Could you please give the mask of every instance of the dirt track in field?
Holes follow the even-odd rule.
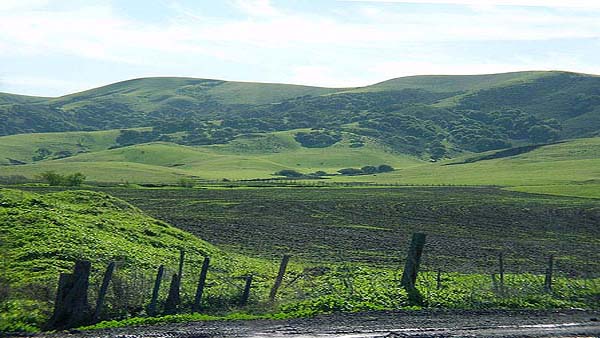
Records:
[[[225,321],[201,322],[144,327],[52,334],[42,334],[37,337],[68,338],[147,338],[222,338],[227,337],[286,338],[353,338],[442,337],[591,337],[596,338],[600,337],[600,311],[581,311],[577,310],[559,311],[460,311],[427,310],[421,311],[375,312],[329,315],[306,319],[280,320]]]

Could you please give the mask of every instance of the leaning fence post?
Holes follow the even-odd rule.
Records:
[[[201,300],[202,297],[208,270],[210,262],[210,258],[208,256],[204,258],[204,259],[196,292],[195,299],[192,309],[192,312],[197,312],[200,310]]]
[[[157,314],[156,309],[160,287],[164,272],[164,264],[159,266],[154,286],[151,301],[148,307],[148,314],[152,316],[156,315]]]
[[[62,329],[74,327],[88,323],[91,310],[89,305],[87,296],[89,284],[89,277],[92,264],[88,261],[77,261],[72,274],[60,274],[59,283],[54,311],[52,316],[45,326],[44,329]]]
[[[548,259],[548,266],[546,270],[545,278],[544,289],[547,293],[552,291],[552,286],[553,266],[553,255],[550,255]]]
[[[422,233],[413,233],[401,281],[401,285],[405,288],[413,302],[420,303],[422,302],[422,297],[419,292],[415,287],[420,263],[426,237],[426,234]]]
[[[246,281],[244,289],[240,303],[241,306],[245,306],[247,303],[250,295],[250,291],[252,282],[252,275],[249,275],[245,277],[245,281]]]
[[[115,262],[111,262],[108,266],[105,272],[100,290],[98,296],[95,311],[92,319],[94,323],[99,320],[103,305],[104,305],[105,298],[108,288],[115,266]]]
[[[176,314],[180,303],[179,286],[180,279],[178,275],[174,274],[172,278],[167,299],[165,302],[164,314]]]
[[[274,302],[277,292],[283,280],[290,257],[290,255],[284,255],[282,259],[280,264],[279,271],[274,284],[270,292],[269,298],[270,302]]]

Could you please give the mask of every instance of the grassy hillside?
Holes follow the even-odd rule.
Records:
[[[403,77],[389,80],[372,85],[352,90],[357,92],[364,91],[386,91],[408,89],[422,89],[437,92],[454,92],[473,91],[493,87],[504,86],[529,81],[550,75],[554,72],[534,71],[527,71],[525,72],[516,72],[497,74],[475,75],[432,75]]]
[[[24,161],[34,156],[38,146],[46,144],[57,146],[49,149],[70,149],[86,135],[97,139],[96,147],[99,151],[93,151],[66,158],[53,160],[49,159],[26,165],[16,165],[0,167],[0,176],[21,175],[32,177],[42,172],[50,170],[70,173],[80,171],[93,181],[164,182],[174,182],[183,177],[196,177],[204,179],[239,179],[270,178],[277,170],[292,169],[307,173],[322,170],[333,174],[340,168],[387,164],[400,168],[417,165],[423,162],[413,157],[395,153],[373,141],[368,139],[362,147],[352,148],[350,142],[351,136],[346,135],[343,140],[330,147],[322,148],[304,148],[294,138],[295,131],[242,136],[227,144],[192,147],[163,142],[143,144],[107,150],[101,149],[113,144],[116,131],[86,133],[61,133],[39,134],[39,144],[32,141],[28,135],[17,135],[0,138],[0,141],[6,140],[7,147],[0,149],[0,156],[7,158],[16,158]],[[21,148],[10,146],[20,142],[24,143]]]
[[[219,179],[263,179],[274,178],[273,173],[285,169],[292,169],[306,174],[318,171],[334,173],[343,168],[358,168],[368,165],[389,164],[398,170],[390,173],[354,176],[335,176],[328,178],[328,182],[367,182],[391,184],[444,185],[494,185],[519,188],[524,191],[545,192],[586,197],[600,197],[600,191],[594,183],[600,179],[600,138],[578,139],[539,147],[521,154],[496,158],[503,151],[492,151],[481,154],[471,154],[435,163],[424,162],[416,158],[397,153],[371,139],[365,139],[362,147],[352,147],[353,134],[344,134],[342,140],[331,146],[323,148],[305,148],[294,139],[294,134],[302,130],[295,131],[245,135],[226,144],[201,146],[186,146],[164,142],[158,142],[111,149],[105,149],[113,143],[117,131],[82,133],[62,133],[38,134],[34,140],[27,135],[17,135],[0,138],[1,150],[0,156],[25,161],[36,155],[37,148],[45,145],[54,151],[69,149],[76,151],[79,143],[90,142],[88,152],[61,159],[47,159],[24,165],[6,165],[0,167],[0,176],[23,175],[30,177],[49,170],[65,173],[83,172],[90,181],[144,183],[154,182],[159,183],[177,182],[180,178]],[[487,160],[477,160],[492,156]]]
[[[294,85],[244,82],[231,82],[219,80],[163,77],[164,78],[144,78],[125,81],[86,91],[56,98],[39,98],[0,93],[0,135],[9,135],[19,133],[127,128],[146,127],[169,118],[206,117],[215,118],[231,112],[257,105],[263,105],[301,96],[326,94],[337,90],[333,89]]]
[[[69,191],[42,195],[16,190],[0,189],[0,234],[2,266],[0,277],[2,292],[0,300],[0,331],[15,327],[25,328],[38,325],[48,316],[59,273],[72,270],[74,261],[83,259],[92,261],[92,290],[96,291],[104,269],[109,262],[117,261],[117,269],[109,295],[109,315],[116,316],[141,312],[150,294],[153,275],[160,264],[166,265],[165,286],[177,269],[179,250],[184,248],[187,254],[184,276],[191,276],[185,280],[183,292],[184,302],[189,302],[195,290],[194,275],[198,272],[204,256],[210,256],[212,260],[211,278],[218,280],[219,276],[239,276],[251,271],[257,274],[257,290],[267,287],[261,282],[264,271],[271,273],[269,265],[239,256],[225,253],[197,237],[147,216],[138,209],[123,201],[105,194],[86,191]],[[237,297],[237,290],[216,282],[207,292],[207,302],[219,300],[224,301],[230,296]],[[167,287],[163,287],[160,297],[165,297]]]
[[[185,145],[223,144],[242,134],[292,130],[302,128],[313,128],[333,132],[351,129],[360,135],[373,137],[398,151],[426,158],[452,156],[453,152],[494,150],[525,142],[536,143],[576,137],[595,136],[600,128],[598,110],[600,106],[599,76],[561,72],[518,72],[502,74],[450,76],[417,76],[394,79],[366,87],[334,89],[280,84],[271,84],[187,78],[148,78],[125,81],[86,91],[53,99],[23,97],[6,94],[0,106],[0,135],[32,132],[98,130],[151,127],[152,131],[136,143],[171,140]]]
[[[50,99],[48,98],[31,96],[12,94],[4,93],[0,93],[0,106],[4,105],[15,104],[27,104],[42,103]]]
[[[71,156],[79,153],[94,152],[107,149],[116,144],[116,139],[119,134],[119,130],[111,130],[110,131],[84,132],[46,133],[23,134],[0,137],[0,166],[11,164],[11,160],[26,163],[33,163],[36,156],[41,157],[37,160],[50,159],[62,156]]]
[[[276,102],[291,98],[308,95],[320,95],[336,91],[336,89],[296,85],[265,83],[227,81],[208,79],[160,77],[128,80],[86,91],[57,98],[50,101],[57,104],[67,104],[67,108],[85,104],[84,102],[99,98],[109,98],[117,100],[126,100],[130,99],[138,101],[136,107],[150,111],[153,105],[176,99],[187,100],[197,100],[202,101],[209,98],[221,104],[264,104]]]
[[[598,179],[596,155],[580,155],[581,151],[599,146],[594,138],[600,134],[600,76],[562,72],[518,72],[514,73],[466,76],[420,76],[400,78],[361,88],[332,89],[290,85],[253,83],[187,78],[156,78],[136,79],[53,99],[3,95],[5,104],[0,104],[0,134],[24,133],[0,138],[0,176],[20,174],[30,177],[46,170],[69,172],[81,171],[94,181],[174,182],[183,177],[207,179],[265,179],[278,170],[291,169],[306,173],[321,171],[333,173],[342,168],[386,164],[403,170],[384,175],[334,178],[340,181],[364,181],[413,184],[488,184],[510,186],[568,185]],[[582,140],[543,147],[522,155],[465,164],[446,166],[448,159],[511,148],[578,138]],[[29,134],[38,131],[79,131],[69,133]],[[95,129],[107,129],[102,132],[81,132]],[[552,155],[557,150],[562,157]],[[438,163],[425,163],[432,159]]]
[[[402,169],[391,173],[381,174],[371,179],[376,182],[392,182],[404,184],[436,184],[477,185],[523,186],[578,185],[596,182],[600,176],[600,137],[574,140],[558,144],[543,146],[523,154],[495,159],[479,161],[463,164],[451,164],[461,162],[461,159],[448,160],[444,162],[418,167]],[[596,191],[593,195],[600,198],[600,191]],[[589,190],[585,195],[591,195]],[[474,156],[470,155],[465,158]]]
[[[34,330],[48,318],[59,273],[71,270],[75,259],[89,259],[92,263],[90,302],[94,303],[105,266],[111,261],[118,263],[109,288],[103,318],[127,318],[122,324],[163,323],[169,321],[216,319],[204,313],[221,315],[238,311],[227,318],[255,318],[248,314],[279,312],[273,317],[307,316],[326,312],[415,308],[398,284],[398,251],[409,233],[418,229],[429,233],[423,270],[444,266],[443,291],[435,288],[435,273],[422,271],[416,285],[424,294],[422,306],[438,308],[541,308],[572,307],[597,308],[597,279],[576,279],[572,276],[587,276],[596,266],[594,237],[588,235],[595,224],[581,221],[597,214],[594,203],[575,199],[529,198],[521,194],[485,190],[471,191],[440,189],[241,189],[111,189],[111,193],[119,194],[152,213],[177,222],[178,226],[210,237],[213,242],[225,241],[228,248],[266,258],[273,263],[224,252],[190,234],[147,216],[132,205],[101,192],[79,191],[48,192],[49,188],[28,188],[45,192],[41,194],[0,188],[0,331]],[[177,271],[178,253],[182,247],[186,250],[182,290],[182,315],[157,318],[134,318],[130,316],[147,316],[144,309],[149,300],[157,265],[164,264],[166,269],[159,300],[164,302],[169,279]],[[500,296],[491,288],[488,272],[498,250],[507,250],[506,295]],[[276,304],[268,303],[267,296],[276,272],[275,260],[284,252],[295,253]],[[203,315],[188,314],[195,291],[199,267],[206,254],[212,258],[203,299]],[[541,292],[542,278],[538,266],[547,252],[555,252],[558,259],[553,294]],[[253,274],[250,303],[246,308],[238,305],[244,275]],[[540,226],[541,218],[535,216],[557,209],[555,223]],[[531,212],[536,223],[521,225],[511,221],[515,217],[527,217]],[[495,217],[482,224],[474,221],[491,210],[495,210]],[[431,217],[442,214],[448,218],[444,224],[431,222]],[[528,209],[515,214],[514,203],[522,207],[525,201]],[[463,203],[458,207],[442,207],[458,199]],[[313,257],[317,265],[296,263]],[[477,263],[463,270],[465,259],[472,260]],[[370,212],[356,214],[357,203]],[[104,322],[97,327],[110,327],[120,323]],[[536,235],[538,246],[532,246],[530,235]],[[393,212],[402,217],[380,217]],[[523,247],[527,248],[527,260],[521,256]],[[503,236],[509,233],[514,236],[507,242]],[[560,236],[567,228],[570,236]]]

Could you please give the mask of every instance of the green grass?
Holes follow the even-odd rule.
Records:
[[[212,260],[211,279],[224,274],[229,277],[250,272],[257,273],[257,288],[261,289],[261,273],[272,273],[268,264],[233,254],[228,254],[192,235],[145,215],[138,209],[123,201],[102,193],[86,191],[72,191],[41,195],[16,190],[0,189],[0,234],[2,266],[0,280],[3,290],[9,290],[9,299],[0,299],[1,308],[7,307],[0,319],[0,328],[38,327],[48,316],[59,273],[71,270],[75,260],[88,260],[92,262],[92,290],[97,287],[103,268],[111,261],[117,262],[117,273],[113,280],[116,288],[120,286],[127,293],[119,294],[115,288],[109,295],[113,305],[111,314],[134,311],[134,299],[147,299],[152,277],[157,266],[163,263],[167,269],[166,280],[176,270],[180,248],[186,251],[186,267],[184,273],[191,277],[198,270],[204,256],[210,256]],[[208,290],[207,299],[227,297],[228,286],[219,284]],[[184,297],[189,299],[195,290],[193,278],[185,280]],[[25,316],[28,308],[35,309],[36,317]],[[120,310],[115,304],[120,304],[118,299],[127,302]],[[23,315],[10,316],[21,311]]]
[[[403,169],[394,172],[361,179],[376,182],[387,183],[437,185],[493,185],[514,187],[519,186],[543,186],[579,184],[583,186],[600,178],[600,138],[586,138],[541,147],[530,152],[515,156],[497,159],[487,160],[464,164],[445,165],[449,163],[459,162],[460,159],[449,160],[444,162]],[[597,186],[592,184],[582,196],[584,197],[596,190]],[[349,181],[353,178],[338,178],[344,181]],[[572,189],[570,193],[576,193],[576,189]]]
[[[0,106],[3,105],[18,104],[25,103],[23,104],[41,103],[46,101],[50,98],[40,97],[30,96],[5,93],[0,93]]]
[[[471,91],[493,87],[502,86],[528,81],[553,74],[553,72],[545,72],[528,71],[524,72],[517,72],[496,74],[476,75],[439,75],[411,76],[398,78],[389,80],[369,86],[350,90],[350,92],[361,92],[398,90],[407,89],[422,89],[437,92],[452,92]]]
[[[341,168],[385,164],[400,168],[417,165],[423,162],[413,157],[392,152],[373,141],[368,141],[363,148],[351,148],[347,137],[339,143],[327,148],[304,148],[293,139],[296,130],[249,136],[243,136],[227,144],[219,145],[193,147],[161,142],[137,145],[121,148],[91,152],[59,160],[43,161],[30,165],[8,166],[0,167],[0,176],[20,174],[31,177],[48,170],[71,173],[79,171],[83,173],[92,181],[118,182],[122,181],[135,182],[176,182],[179,178],[187,176],[205,179],[239,179],[272,178],[272,174],[283,169],[292,169],[307,173],[319,170],[334,173]],[[49,143],[60,143],[63,133],[40,134]],[[21,158],[29,158],[38,144],[26,144],[20,154]],[[8,136],[16,141],[28,139],[26,135]],[[5,154],[14,155],[10,147],[5,147]],[[107,133],[114,136],[114,132],[95,132],[90,134]],[[101,146],[105,146],[112,142],[109,137],[107,142]]]
[[[108,131],[85,132],[44,133],[23,134],[0,137],[0,166],[10,164],[8,159],[12,159],[27,163],[32,163],[37,150],[44,147],[53,153],[63,151],[69,151],[74,154],[81,152],[94,152],[107,149],[116,144],[116,139],[119,135],[119,130],[110,130]]]
[[[65,103],[68,109],[82,106],[92,101],[96,98],[104,98],[109,97],[114,100],[130,104],[141,110],[149,112],[157,104],[162,104],[176,100],[183,102],[203,102],[207,97],[218,102],[228,104],[267,104],[281,101],[285,99],[308,95],[319,95],[337,91],[334,89],[296,85],[265,83],[228,81],[191,78],[157,77],[136,79],[120,82],[82,92],[53,99],[53,103]]]
[[[58,274],[70,270],[76,259],[92,260],[91,299],[93,303],[104,268],[110,261],[117,261],[117,271],[111,282],[103,322],[87,329],[201,320],[299,317],[341,311],[412,309],[416,306],[399,286],[401,261],[411,231],[428,232],[428,242],[417,286],[423,294],[423,307],[464,309],[479,308],[598,308],[599,280],[572,276],[597,276],[597,239],[593,236],[595,224],[584,221],[597,211],[597,200],[532,195],[495,189],[437,188],[359,189],[339,188],[315,189],[280,188],[276,189],[102,189],[98,192],[31,187],[44,194],[0,188],[0,256],[1,260],[0,289],[9,291],[0,294],[0,331],[35,331],[49,316]],[[183,315],[149,318],[144,315],[157,265],[162,264],[168,267],[163,286],[177,269],[178,250],[187,250],[182,291]],[[193,299],[197,275],[202,259],[206,255],[212,256],[204,302],[205,315],[190,315],[188,310]],[[267,303],[267,295],[276,273],[276,264],[282,253],[293,253],[293,258],[276,304]],[[499,250],[506,252],[506,294],[499,294],[491,285],[488,272],[494,272],[496,255]],[[552,293],[542,292],[544,259],[548,253],[554,253],[557,261],[555,287]],[[236,304],[241,292],[241,276],[253,273],[254,281],[249,306],[240,309]],[[219,248],[195,236],[149,216],[134,206],[105,192],[120,196],[146,211],[217,244]],[[443,288],[435,286],[435,270],[443,268]],[[542,216],[552,213],[551,224]],[[161,289],[161,301],[165,298],[166,286]]]
[[[233,179],[265,179],[274,178],[273,173],[285,169],[291,169],[306,173],[321,171],[335,173],[342,168],[384,164],[391,165],[398,170],[390,173],[358,176],[333,176],[326,182],[368,182],[382,184],[421,185],[491,185],[507,187],[515,190],[583,197],[598,197],[600,190],[595,182],[600,178],[600,137],[571,140],[541,147],[529,152],[514,156],[462,164],[449,165],[478,155],[472,154],[436,163],[428,163],[414,157],[393,152],[371,139],[367,139],[363,147],[353,149],[350,145],[351,134],[345,133],[342,141],[325,148],[304,148],[294,140],[294,134],[300,130],[242,135],[227,144],[203,146],[186,146],[163,142],[158,142],[110,149],[119,131],[55,133],[7,136],[0,138],[0,155],[5,165],[0,167],[0,176],[23,175],[32,178],[44,171],[52,170],[63,173],[81,172],[87,176],[89,181],[108,182],[152,183],[173,183],[184,177],[208,180]],[[85,151],[74,156],[62,159],[40,161],[25,165],[6,165],[9,158],[29,163],[39,147],[49,148],[52,152],[67,150],[72,152]]]
[[[123,327],[131,327],[186,322],[222,320],[220,321],[270,319],[282,319],[312,316],[337,312],[353,312],[387,310],[418,310],[424,308],[467,309],[545,309],[577,307],[582,308],[595,308],[594,299],[600,292],[600,279],[591,280],[555,278],[553,292],[547,293],[542,291],[543,276],[528,274],[506,274],[505,294],[501,294],[492,286],[488,275],[474,274],[443,273],[441,279],[442,283],[438,289],[435,273],[421,273],[417,285],[423,297],[423,305],[411,305],[406,293],[399,285],[400,272],[347,265],[334,267],[328,274],[313,279],[304,285],[308,298],[302,301],[284,304],[275,312],[267,313],[238,312],[223,316],[214,316],[203,314],[185,314],[156,317],[137,317],[121,320],[107,321],[79,329],[90,330]]]

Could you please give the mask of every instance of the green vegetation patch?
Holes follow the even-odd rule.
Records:
[[[150,294],[150,286],[157,267],[163,263],[167,268],[164,285],[176,269],[180,249],[185,249],[187,257],[185,273],[190,277],[185,282],[183,296],[189,303],[195,289],[193,274],[198,271],[204,256],[211,256],[212,263],[211,279],[221,274],[233,277],[253,271],[257,273],[257,289],[266,288],[260,273],[265,271],[265,266],[240,256],[226,254],[204,241],[192,235],[146,215],[128,203],[103,193],[87,191],[66,191],[43,195],[16,190],[0,189],[0,234],[2,270],[0,277],[0,306],[3,310],[0,319],[0,327],[4,330],[28,330],[39,325],[48,317],[60,272],[70,272],[76,260],[88,260],[92,262],[92,290],[96,290],[104,268],[112,261],[117,262],[117,271],[108,297],[112,305],[107,311],[107,315],[120,316],[144,312],[143,306]],[[237,289],[218,282],[208,292],[206,302],[227,303],[228,297],[237,297]],[[161,296],[167,291],[164,286]]]

